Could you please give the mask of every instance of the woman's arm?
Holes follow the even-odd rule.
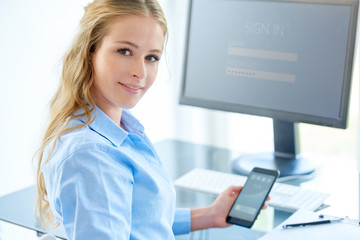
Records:
[[[227,214],[228,214],[233,204],[236,199],[242,188],[241,186],[231,186],[219,195],[212,205],[208,206],[208,207],[192,209],[191,212],[191,231],[200,230],[210,228],[221,228],[231,226],[226,221]]]
[[[78,240],[93,239],[129,239],[131,227],[131,207],[132,203],[133,179],[132,172],[125,166],[118,164],[105,153],[99,149],[91,148],[76,151],[70,158],[63,161],[55,175],[57,180],[47,193],[54,192],[54,198],[52,198],[65,229],[68,239],[74,239]]]

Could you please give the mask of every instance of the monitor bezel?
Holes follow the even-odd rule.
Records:
[[[249,106],[224,102],[206,100],[185,96],[187,69],[187,64],[190,35],[193,2],[198,0],[190,0],[186,33],[185,55],[184,60],[182,82],[180,97],[180,104],[235,113],[239,113],[272,118],[276,120],[286,121],[296,123],[306,123],[345,129],[347,126],[348,113],[350,98],[350,93],[352,78],[356,37],[356,33],[358,14],[359,0],[344,0],[340,1],[332,0],[253,0],[250,1],[266,2],[286,2],[318,4],[325,4],[350,6],[351,10],[347,43],[345,65],[341,98],[340,110],[338,118],[330,118],[287,111],[282,111],[273,109]],[[235,0],[238,1],[248,1],[250,0]]]

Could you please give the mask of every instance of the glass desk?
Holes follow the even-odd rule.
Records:
[[[196,167],[211,169],[227,172],[231,172],[230,162],[240,154],[226,149],[175,140],[164,140],[159,142],[155,143],[155,147],[164,164],[164,165],[170,176],[174,180],[192,169]],[[35,187],[33,186],[0,198],[0,220],[15,224],[41,233],[50,233],[62,239],[67,239],[61,225],[58,229],[44,228],[35,217],[34,212],[35,192]],[[269,208],[264,216],[259,218],[252,229],[247,229],[242,227],[234,226],[222,229],[212,229],[194,232],[190,234],[177,236],[177,240],[192,239],[197,240],[225,239],[229,240],[234,239],[257,239],[265,233],[285,220],[290,214],[286,212],[279,211]],[[188,208],[203,207],[212,203],[216,196],[206,194],[177,190],[177,207],[184,207]],[[358,213],[357,209],[354,209],[354,202],[358,204],[357,200],[359,189],[357,183],[352,187],[350,187],[349,180],[345,178],[348,188],[336,189],[335,199],[334,206],[340,208],[343,214],[350,215],[343,211],[344,202]],[[314,180],[304,183],[304,185],[315,186],[319,190],[322,186],[316,186],[326,180],[322,175],[320,180]],[[355,197],[355,200],[347,203],[346,200]],[[339,194],[343,200],[338,202]],[[350,176],[348,172],[343,173],[348,177]],[[338,164],[336,164],[336,170],[339,170]],[[329,193],[333,194],[328,186]],[[358,174],[356,171],[356,182]],[[329,178],[333,179],[331,173]]]

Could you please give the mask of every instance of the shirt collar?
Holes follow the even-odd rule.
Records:
[[[126,130],[127,131],[131,134],[135,134],[141,137],[142,139],[144,136],[144,128],[143,126],[138,119],[136,119],[128,109],[123,109],[122,113],[122,117],[121,121],[123,124]]]
[[[88,125],[91,129],[107,139],[115,146],[119,147],[129,134],[135,134],[143,138],[144,134],[144,128],[140,122],[133,116],[129,110],[125,109],[122,110],[122,116],[121,120],[126,130],[122,129],[107,116],[100,108],[96,107],[96,117],[95,119],[95,111],[92,111],[92,118],[94,118],[93,122]],[[86,122],[86,117],[80,117],[80,121]]]

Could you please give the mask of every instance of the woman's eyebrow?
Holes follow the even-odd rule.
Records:
[[[131,46],[137,49],[141,48],[136,44],[132,42],[128,41],[115,41],[115,43],[117,43],[126,44]],[[162,53],[162,50],[158,49],[154,49],[150,50],[150,52]]]
[[[117,43],[126,44],[136,48],[138,48],[140,47],[136,44],[132,42],[128,41],[115,41],[115,43]]]

